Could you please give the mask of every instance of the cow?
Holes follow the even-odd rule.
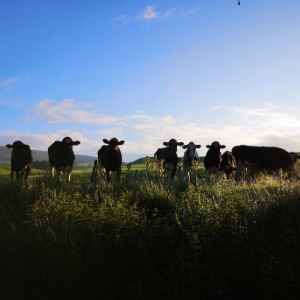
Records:
[[[227,179],[229,179],[232,174],[237,170],[237,164],[235,158],[232,153],[233,152],[227,151],[225,151],[222,155],[222,157],[220,167],[220,171],[224,173]]]
[[[67,182],[70,183],[71,173],[73,169],[73,163],[75,159],[74,151],[73,150],[73,146],[76,146],[80,144],[80,141],[73,141],[70,137],[66,137],[61,141],[55,141],[48,149],[49,162],[51,169],[51,174],[53,178],[55,174],[55,169],[57,172],[58,178],[62,171],[63,174],[67,174]]]
[[[110,183],[110,173],[112,172],[116,172],[116,176],[117,180],[121,180],[120,179],[122,160],[122,154],[120,148],[119,150],[119,146],[124,144],[125,142],[124,140],[120,140],[120,141],[116,138],[112,138],[109,142],[107,139],[103,139],[103,142],[108,145],[103,145],[98,151],[98,163],[100,175],[100,180],[104,169],[104,175],[106,184]]]
[[[235,157],[237,162],[243,165],[247,163],[252,166],[257,170],[261,170],[269,174],[280,169],[284,172],[294,172],[297,159],[300,159],[300,156],[293,152],[288,152],[281,148],[276,147],[260,146],[252,146],[240,145],[232,148],[232,152]]]
[[[163,167],[170,171],[171,171],[171,179],[173,179],[175,175],[177,169],[177,165],[179,161],[179,159],[177,155],[177,146],[182,146],[185,144],[182,142],[177,142],[177,140],[173,138],[168,142],[164,142],[163,145],[168,147],[163,148],[159,148],[154,154],[154,158],[156,162],[163,162]]]
[[[204,166],[206,170],[207,174],[207,179],[209,182],[211,178],[211,174],[217,174],[217,178],[219,177],[220,173],[220,169],[222,158],[220,151],[220,149],[226,148],[226,146],[224,145],[220,145],[219,141],[215,141],[210,145],[205,146],[209,148],[204,159]]]
[[[15,171],[17,180],[21,178],[21,180],[25,173],[25,177],[24,178],[26,182],[31,169],[32,164],[33,160],[33,156],[34,157],[29,145],[24,144],[20,141],[15,141],[12,145],[7,143],[6,147],[8,148],[12,148],[11,157],[11,172],[10,176],[12,180]]]
[[[185,174],[186,179],[189,183],[190,179],[190,172],[194,167],[194,163],[200,161],[200,158],[196,150],[196,148],[200,148],[201,146],[202,145],[197,145],[192,142],[189,142],[189,144],[185,145],[182,146],[183,149],[188,149],[184,152],[183,159],[183,167]]]

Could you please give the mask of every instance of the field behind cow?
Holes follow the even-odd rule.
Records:
[[[72,172],[71,184],[66,184],[65,178],[59,183],[51,178],[47,172],[41,171],[31,175],[27,186],[10,180],[7,172],[0,177],[0,299],[97,299],[273,299],[297,299],[300,295],[300,184],[298,179],[288,179],[282,174],[277,177],[261,177],[252,182],[228,180],[206,183],[202,163],[192,177],[192,184],[187,184],[181,169],[173,181],[161,176],[155,165],[143,161],[137,164],[132,164],[129,170],[124,165],[120,184],[114,183],[107,187],[92,175],[92,169]]]

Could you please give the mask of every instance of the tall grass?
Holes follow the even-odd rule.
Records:
[[[180,172],[175,180],[171,181],[154,172],[138,173],[131,169],[123,177],[120,183],[113,183],[109,186],[89,181],[89,175],[74,174],[71,185],[54,182],[47,174],[31,179],[27,187],[5,178],[0,178],[0,299],[77,299],[81,297],[88,299],[263,299],[269,298],[294,299],[300,295],[300,188],[299,181],[264,177],[250,184],[246,182],[222,181],[209,184],[200,176],[195,178],[193,184],[187,184]]]

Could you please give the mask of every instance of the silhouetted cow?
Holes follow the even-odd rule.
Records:
[[[234,173],[233,172],[237,170],[237,164],[235,158],[231,152],[229,151],[227,151],[222,154],[222,158],[220,166],[220,171],[221,171],[225,174],[227,179],[229,179],[230,175]]]
[[[15,141],[12,145],[8,144],[5,146],[8,148],[12,148],[11,159],[11,173],[10,177],[13,178],[14,174],[15,171],[16,175],[16,177],[19,181],[21,175],[21,177],[23,177],[25,173],[25,179],[26,181],[30,172],[33,160],[33,154],[31,150],[29,145],[25,145],[20,141]]]
[[[207,179],[210,180],[211,176],[211,174],[217,174],[217,178],[219,177],[220,173],[220,167],[222,159],[221,152],[220,154],[220,149],[222,149],[226,147],[225,145],[221,145],[217,140],[210,145],[205,146],[209,148],[204,159],[204,166],[207,172]]]
[[[184,149],[188,149],[184,152],[183,159],[183,167],[187,181],[190,181],[190,172],[194,165],[194,163],[195,161],[199,162],[200,160],[200,159],[196,150],[196,148],[200,148],[201,146],[202,145],[197,145],[192,142],[188,143],[190,144],[184,145],[181,147]]]
[[[58,177],[62,171],[63,174],[67,174],[67,182],[69,183],[70,181],[71,173],[73,169],[73,163],[75,159],[74,151],[73,150],[73,146],[79,145],[81,141],[73,141],[70,137],[66,137],[61,141],[55,141],[48,149],[49,163],[51,167],[51,171],[52,177],[54,177],[55,169],[56,169],[58,175]]]
[[[183,146],[184,144],[183,142],[179,142],[178,143],[176,139],[170,139],[170,141],[168,142],[164,142],[163,145],[168,146],[164,148],[160,148],[154,153],[154,158],[156,162],[160,162],[163,161],[163,167],[170,171],[171,171],[171,179],[173,179],[175,175],[177,168],[177,166],[179,159],[177,155],[177,146]]]
[[[109,142],[107,139],[103,139],[103,142],[109,145],[103,145],[98,151],[98,163],[99,167],[100,177],[100,179],[103,173],[102,167],[103,168],[104,168],[106,175],[106,183],[110,183],[110,173],[112,172],[116,172],[116,176],[118,181],[120,179],[122,160],[122,154],[119,148],[119,146],[124,144],[126,142],[122,140],[120,141],[119,142],[117,138],[112,138]]]
[[[269,173],[281,169],[286,172],[294,171],[296,162],[299,157],[296,153],[292,152],[288,152],[281,148],[276,147],[250,146],[242,145],[240,146],[236,146],[232,148],[232,152],[237,162],[241,162],[243,164],[247,163],[251,165],[256,169],[265,171]]]

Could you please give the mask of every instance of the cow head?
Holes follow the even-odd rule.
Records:
[[[190,159],[195,159],[196,152],[196,148],[200,148],[201,146],[202,145],[197,145],[192,142],[188,143],[190,144],[184,145],[181,147],[184,149],[189,149],[186,152],[186,156],[187,154]]]
[[[217,141],[213,142],[211,145],[207,145],[206,147],[212,149],[218,150],[221,151],[219,150],[227,147],[224,145],[219,145],[221,144]]]
[[[294,169],[297,162],[297,159],[300,159],[300,155],[299,157],[296,153],[292,152],[288,153],[290,154],[291,162],[292,160],[291,169]]]
[[[61,142],[61,144],[71,148],[75,145],[76,146],[80,144],[80,141],[74,141],[69,137],[65,137]]]
[[[118,147],[119,145],[123,145],[125,142],[124,140],[118,141],[118,139],[116,138],[112,138],[109,142],[107,139],[103,139],[103,141],[104,143],[109,145],[109,149],[113,150],[114,151],[118,151]]]
[[[12,157],[15,161],[19,162],[17,161],[21,162],[23,157],[28,153],[28,150],[30,150],[30,146],[22,143],[21,141],[16,141],[11,145],[12,144],[7,144],[6,146],[7,148],[11,148],[13,149],[12,153]]]
[[[13,148],[13,150],[23,149],[27,149],[30,148],[29,145],[26,145],[24,144],[20,141],[16,141],[11,145],[12,144],[7,144],[6,147],[9,148]]]
[[[175,139],[170,139],[170,141],[168,142],[164,142],[163,144],[164,146],[168,146],[170,148],[171,152],[172,154],[172,152],[176,153],[177,151],[177,146],[182,146],[185,144],[182,142],[177,142],[177,140]]]

